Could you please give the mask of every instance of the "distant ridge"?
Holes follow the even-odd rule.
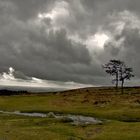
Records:
[[[8,96],[15,95],[19,95],[23,94],[21,95],[25,94],[29,94],[29,92],[27,91],[21,91],[23,90],[19,91],[21,90],[17,91],[11,90],[3,89],[1,90],[0,91],[0,96]]]
[[[5,96],[20,95],[32,95],[37,94],[35,95],[50,94],[64,94],[62,93],[66,94],[64,93],[68,94],[73,93],[71,94],[84,93],[98,93],[96,92],[106,94],[113,92],[118,94],[119,93],[119,89],[121,89],[120,87],[117,91],[114,87],[108,86],[102,86],[100,87],[87,87],[83,88],[71,89],[63,90],[65,89],[57,90],[52,89],[50,90],[51,89],[47,90],[39,91],[24,90],[20,89],[22,90],[18,89],[0,89],[0,96]],[[126,93],[136,94],[140,94],[140,86],[135,86],[133,87],[125,87],[124,89]]]

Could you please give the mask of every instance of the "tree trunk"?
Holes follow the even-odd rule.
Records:
[[[118,73],[116,73],[116,89],[118,89]]]
[[[121,92],[123,95],[124,91],[124,80],[122,80],[121,88]]]

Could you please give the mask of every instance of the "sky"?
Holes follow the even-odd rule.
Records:
[[[140,52],[140,8],[139,10],[140,0],[63,0],[0,0],[0,76],[0,84],[2,85],[43,86],[66,87],[70,88],[74,87],[95,86],[110,85],[111,78],[106,74],[102,68],[102,65],[106,63],[111,59],[118,59],[124,61],[129,66],[133,68],[135,76],[127,85],[139,85],[140,81],[140,60],[139,56]]]

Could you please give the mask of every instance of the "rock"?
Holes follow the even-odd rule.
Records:
[[[67,123],[72,122],[74,121],[70,118],[65,116],[66,117],[62,117],[61,120],[62,122]]]
[[[53,112],[49,112],[47,115],[48,118],[56,118],[56,116]]]

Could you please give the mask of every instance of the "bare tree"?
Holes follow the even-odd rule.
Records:
[[[117,90],[118,88],[119,77],[120,65],[124,65],[122,64],[124,63],[119,60],[110,60],[107,64],[103,65],[104,70],[105,68],[106,73],[107,73],[114,77],[112,81],[114,84],[115,82],[116,88]]]

